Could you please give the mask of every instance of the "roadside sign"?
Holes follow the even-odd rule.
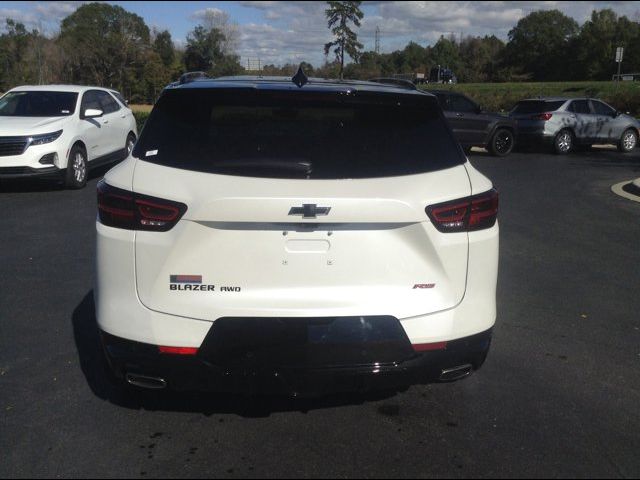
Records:
[[[622,47],[618,47],[616,50],[616,61],[617,63],[621,63],[623,59],[624,48]]]

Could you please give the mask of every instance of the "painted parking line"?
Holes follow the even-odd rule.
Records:
[[[635,182],[632,179],[631,181],[627,181],[616,184],[611,187],[612,192],[620,196],[633,201],[640,203],[640,195],[635,195],[631,193],[626,192],[623,188],[628,185],[629,185]]]

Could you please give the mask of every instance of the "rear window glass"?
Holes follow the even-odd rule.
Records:
[[[347,96],[342,92],[294,91],[237,89],[197,89],[167,90],[156,104],[135,148],[133,155],[146,161],[177,168],[213,173],[259,177],[327,179],[384,177],[422,173],[462,164],[465,160],[443,119],[434,98],[426,96],[358,92]]]
[[[559,109],[566,101],[522,101],[517,104],[511,113],[524,113],[522,114],[537,113],[552,112]]]

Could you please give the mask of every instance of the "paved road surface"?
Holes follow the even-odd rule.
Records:
[[[63,191],[30,184],[19,187],[0,184],[0,476],[229,477],[362,477],[573,476],[638,477],[640,471],[640,205],[611,194],[610,185],[640,176],[640,152],[624,157],[615,152],[596,151],[567,157],[530,153],[499,159],[475,153],[471,161],[494,181],[501,193],[501,257],[498,299],[499,316],[492,351],[482,371],[459,383],[415,387],[394,396],[352,396],[310,401],[222,398],[212,395],[122,398],[107,387],[98,367],[92,297],[94,249],[95,178],[84,191]]]

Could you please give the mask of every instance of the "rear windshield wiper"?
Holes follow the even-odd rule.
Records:
[[[244,159],[240,160],[230,160],[214,161],[210,166],[226,169],[241,169],[245,168],[254,169],[261,169],[285,171],[303,174],[309,176],[312,171],[312,166],[311,162],[305,161],[289,161],[273,159]]]

